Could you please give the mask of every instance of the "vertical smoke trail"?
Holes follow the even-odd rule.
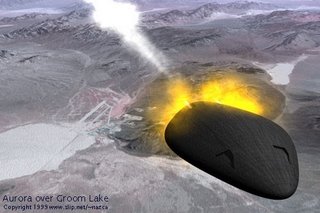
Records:
[[[98,23],[101,28],[106,29],[110,29],[120,35],[125,43],[126,43],[157,67],[159,71],[164,71],[165,58],[150,42],[142,33],[139,29],[140,15],[136,8],[133,4],[121,2],[117,2],[114,0],[84,0],[87,2],[92,4],[94,8],[93,19]]]

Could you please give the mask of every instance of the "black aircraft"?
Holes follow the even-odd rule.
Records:
[[[289,197],[296,191],[299,179],[299,172],[297,154],[293,143],[289,135],[280,126],[265,118],[255,114],[231,107],[214,103],[204,102],[195,102],[179,111],[168,125],[165,132],[165,138],[168,145],[175,153],[185,160],[204,171],[234,186],[253,194],[272,199],[284,199]]]

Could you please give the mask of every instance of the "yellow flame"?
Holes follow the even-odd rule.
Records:
[[[166,90],[168,97],[168,103],[164,108],[162,115],[162,121],[166,123],[166,124],[173,118],[176,113],[189,104],[190,101],[192,101],[192,92],[191,87],[186,83],[188,82],[181,80],[183,79],[174,79],[176,80],[171,80],[168,85],[167,92]]]
[[[201,92],[203,102],[204,101],[210,101],[230,106],[247,111],[257,114],[261,115],[263,112],[262,108],[256,99],[256,93],[253,91],[249,91],[247,86],[246,86],[238,80],[232,79],[222,81],[215,81],[209,82],[203,85]]]
[[[186,80],[178,79],[170,80],[167,87],[167,91],[165,91],[167,96],[166,103],[161,107],[162,109],[160,113],[162,122],[166,124],[174,117],[176,113],[186,106],[191,107],[189,103],[200,101],[216,102],[217,103],[227,105],[261,115],[263,114],[263,110],[262,106],[257,99],[257,95],[255,91],[249,91],[248,87],[238,79],[232,78],[227,80],[223,79],[207,81],[198,88]]]

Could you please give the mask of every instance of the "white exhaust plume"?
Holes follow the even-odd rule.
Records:
[[[84,0],[87,2],[92,4],[94,8],[93,17],[100,27],[104,29],[108,29],[112,30],[121,36],[124,42],[126,43],[157,67],[161,71],[165,71],[164,65],[166,61],[164,57],[151,43],[143,34],[139,29],[138,25],[140,21],[140,12],[137,11],[136,6],[130,3],[120,2],[113,0]]]

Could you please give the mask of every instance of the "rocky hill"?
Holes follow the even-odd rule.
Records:
[[[186,23],[193,23],[208,20],[216,14],[225,14],[241,16],[247,14],[251,11],[270,11],[280,9],[276,6],[271,4],[264,3],[250,2],[244,1],[246,2],[235,2],[224,4],[214,3],[210,3],[206,4],[194,9],[188,10],[174,10],[164,13],[147,15],[146,19],[147,19],[146,24],[162,25],[170,25]]]

